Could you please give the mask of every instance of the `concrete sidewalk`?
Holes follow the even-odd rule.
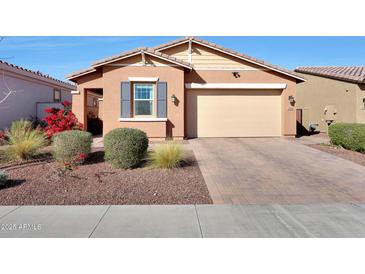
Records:
[[[199,205],[113,206],[17,206],[0,207],[0,237],[139,237],[190,237],[194,238],[203,237],[365,237],[365,204],[308,204],[306,205]]]

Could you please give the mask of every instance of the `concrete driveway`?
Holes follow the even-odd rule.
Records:
[[[206,139],[194,139],[189,141],[197,159],[214,203],[221,204],[279,204],[324,203],[360,203],[365,202],[365,167],[352,162],[309,147],[295,141],[278,138],[208,138]]]

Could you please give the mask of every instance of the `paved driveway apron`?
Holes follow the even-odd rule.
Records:
[[[278,203],[282,204],[301,203],[334,203],[344,202],[348,203],[365,202],[365,167],[352,162],[298,143],[294,141],[278,138],[209,138],[205,139],[194,139],[189,141],[194,152],[214,203],[249,204]]]

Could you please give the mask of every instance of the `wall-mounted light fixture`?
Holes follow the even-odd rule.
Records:
[[[174,93],[171,97],[171,102],[175,103],[177,100],[177,98]]]
[[[294,96],[290,95],[289,97],[288,95],[288,99],[291,104],[295,103],[295,99]]]
[[[233,72],[232,73],[235,78],[240,78],[240,76],[239,72],[235,71]]]

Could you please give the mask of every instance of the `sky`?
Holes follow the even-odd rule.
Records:
[[[122,36],[96,37],[74,36],[65,37],[55,36],[48,37],[42,36],[38,37],[25,36],[21,37],[5,37],[0,43],[0,59],[29,69],[39,71],[61,80],[65,80],[65,75],[81,69],[89,67],[92,62],[128,50],[138,47],[149,47],[158,45],[181,37],[154,36],[146,37],[126,37]],[[365,66],[365,37],[259,37],[237,36],[233,37],[221,36],[212,36],[208,37],[198,36],[201,38],[278,66],[290,69],[300,66]]]

